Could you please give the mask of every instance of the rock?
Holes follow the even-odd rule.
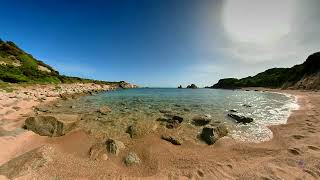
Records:
[[[180,123],[182,123],[183,119],[183,117],[177,116],[173,116],[172,119],[173,120],[175,121],[176,120]]]
[[[162,135],[161,137],[162,139],[167,141],[175,145],[181,145],[182,144],[182,140],[179,138],[168,135]]]
[[[169,129],[175,129],[181,126],[180,125],[180,124],[178,120],[174,120],[176,121],[171,122],[173,121],[169,122],[168,121],[166,127]]]
[[[181,89],[182,87],[182,85],[179,85],[178,88]]]
[[[244,104],[241,106],[249,108],[253,106],[246,104]]]
[[[51,157],[54,152],[53,148],[49,146],[42,146],[42,147],[34,149],[30,151],[16,157],[7,162],[0,166],[0,175],[4,175],[10,179],[15,179],[22,176],[32,172],[36,171],[42,167],[46,166],[48,163],[53,161],[52,157]]]
[[[234,109],[230,109],[232,110],[229,110],[229,112],[235,113],[239,112],[238,111]]]
[[[106,148],[105,144],[101,143],[98,143],[94,145],[90,148],[89,153],[89,158],[92,160],[96,160],[101,159],[102,154],[105,154],[106,150]]]
[[[108,152],[110,152],[112,154],[118,155],[120,152],[120,150],[125,148],[125,146],[123,142],[116,140],[112,139],[108,139],[106,142]]]
[[[99,108],[99,112],[102,114],[108,114],[110,111],[111,113],[111,109],[107,106],[103,106]]]
[[[193,124],[197,126],[203,126],[209,124],[211,120],[211,115],[201,115],[193,117]]]
[[[244,123],[244,124],[253,122],[253,119],[249,117],[247,117],[240,115],[229,113],[228,116],[234,119],[239,123]]]
[[[35,110],[41,112],[49,112],[48,108],[44,107],[36,107]]]
[[[62,136],[64,135],[73,129],[74,129],[79,119],[77,115],[58,114],[60,115],[47,115],[31,117],[27,118],[24,125],[25,128],[34,132],[42,136],[46,136],[53,137]]]
[[[128,127],[127,132],[130,136],[132,138],[139,138],[144,136],[156,130],[158,126],[157,125],[155,122],[151,121],[137,121],[136,123]]]
[[[188,85],[187,88],[195,89],[199,88],[194,84],[190,84],[192,85]]]
[[[221,124],[219,126],[215,127],[210,126],[206,127],[203,128],[201,133],[200,135],[201,139],[205,141],[207,144],[211,145],[215,143],[216,141],[222,137],[226,136],[228,133],[228,131],[225,125]]]
[[[124,161],[127,166],[130,166],[136,164],[140,164],[141,162],[141,161],[137,154],[133,152],[129,152],[127,156],[125,157]]]
[[[62,93],[61,95],[60,93],[60,97],[62,100],[66,100],[75,98],[75,95],[66,93]]]

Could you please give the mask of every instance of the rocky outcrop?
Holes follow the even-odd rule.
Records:
[[[133,84],[128,83],[124,81],[120,81],[119,86],[120,88],[127,89],[134,88],[138,88],[138,86]]]
[[[190,84],[192,85],[189,85],[185,88],[197,89],[198,88],[195,84]]]
[[[221,124],[215,127],[209,126],[203,128],[201,134],[200,133],[200,138],[206,142],[206,143],[210,145],[214,144],[217,140],[227,135],[228,134],[228,130],[226,126],[223,124]]]
[[[129,152],[127,156],[125,157],[124,161],[127,166],[130,166],[136,164],[140,164],[141,162],[141,160],[137,154],[133,152]]]
[[[53,137],[62,136],[64,135],[76,127],[76,123],[78,122],[79,118],[77,115],[61,114],[57,114],[59,115],[43,115],[32,117],[27,118],[23,127],[34,132],[42,136],[46,136]]]
[[[294,66],[290,68],[275,68],[269,69],[254,76],[245,77],[241,79],[231,78],[220,79],[217,83],[212,86],[207,88],[210,88],[235,89],[245,87],[264,87],[271,88],[294,89],[300,89],[315,90],[320,89],[320,51],[309,56],[304,63]]]
[[[233,113],[229,113],[228,116],[232,118],[238,122],[238,123],[242,123],[244,124],[253,122],[253,118],[248,117],[238,114]]]
[[[182,85],[179,85],[178,88],[181,89],[182,87]]]

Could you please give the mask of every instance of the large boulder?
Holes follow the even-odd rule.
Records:
[[[77,115],[61,114],[57,115],[44,115],[32,117],[27,118],[24,125],[25,128],[34,132],[42,136],[46,136],[53,137],[62,136],[64,135],[76,127],[76,125],[79,119]]]
[[[123,142],[116,140],[112,139],[108,139],[106,142],[108,152],[112,154],[118,155],[120,152],[120,150],[125,148],[125,146]]]
[[[126,156],[124,160],[126,165],[129,166],[136,164],[140,164],[141,162],[141,160],[136,153],[132,152],[129,152],[127,156]]]
[[[210,126],[206,127],[203,128],[201,133],[200,135],[201,139],[205,141],[206,143],[210,145],[214,144],[217,140],[227,135],[228,134],[228,130],[226,126],[223,124],[221,124],[215,127]]]
[[[234,119],[239,123],[243,123],[244,124],[253,122],[253,118],[247,117],[246,117],[242,115],[231,113],[229,113],[228,116]]]
[[[200,115],[196,116],[192,118],[193,122],[194,125],[199,126],[203,126],[209,124],[212,118],[211,115]]]

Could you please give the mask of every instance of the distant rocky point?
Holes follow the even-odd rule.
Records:
[[[189,85],[185,88],[197,89],[198,88],[195,84],[190,84],[192,85]]]
[[[182,87],[182,85],[179,85],[178,88],[181,89]]]
[[[307,90],[316,89],[320,89],[320,51],[309,56],[303,64],[296,65],[290,68],[275,68],[269,69],[263,72],[251,77],[251,76],[241,79],[231,78],[220,79],[217,83],[212,86],[205,88],[230,89],[234,89],[246,87],[264,87],[271,88],[294,89],[309,89]]]

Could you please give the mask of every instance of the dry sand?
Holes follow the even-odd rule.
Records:
[[[298,96],[299,110],[293,111],[286,124],[269,127],[273,132],[273,140],[257,144],[251,143],[236,142],[229,138],[223,138],[211,146],[204,144],[195,144],[187,142],[178,147],[160,139],[161,132],[157,132],[141,138],[124,141],[126,148],[117,156],[109,155],[108,160],[89,160],[88,155],[89,149],[94,142],[88,135],[80,130],[75,131],[59,138],[48,138],[39,136],[31,132],[23,132],[17,135],[0,137],[1,144],[0,165],[12,158],[37,147],[44,146],[54,150],[45,153],[49,160],[46,164],[34,170],[16,177],[18,179],[320,179],[320,92],[280,91]],[[123,163],[123,157],[130,151],[135,151],[142,160],[141,164],[128,167]],[[12,121],[22,122],[18,119]]]

